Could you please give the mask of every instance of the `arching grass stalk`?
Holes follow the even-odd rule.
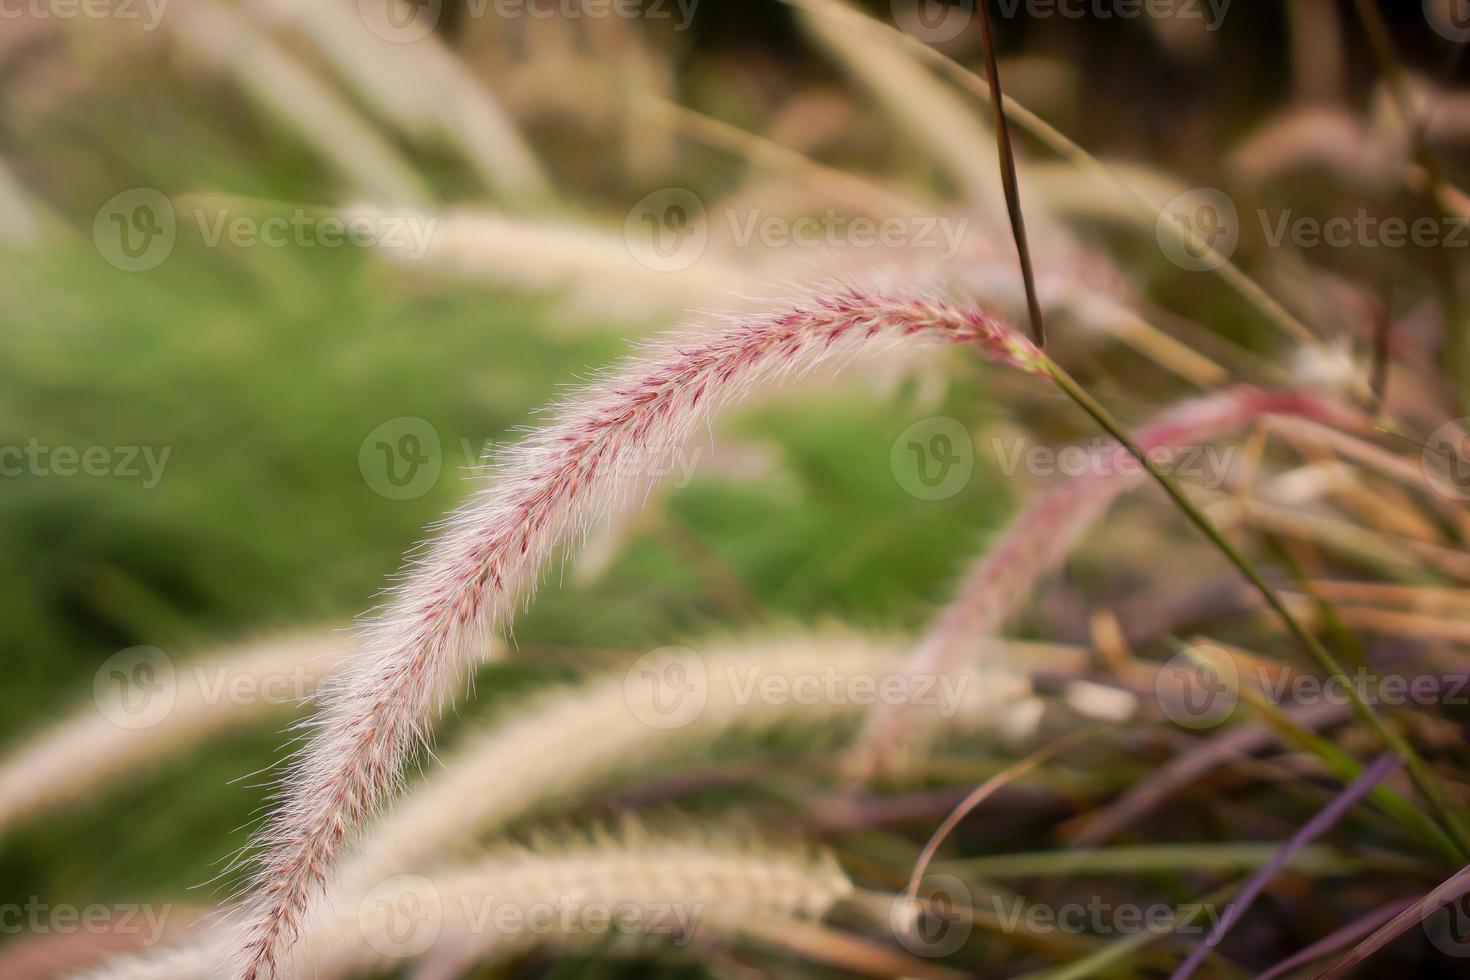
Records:
[[[1262,596],[1296,640],[1327,673],[1342,681],[1349,694],[1355,713],[1378,737],[1388,749],[1401,757],[1414,783],[1448,831],[1463,859],[1470,859],[1470,835],[1455,812],[1439,780],[1402,734],[1378,716],[1363,698],[1335,656],[1295,618],[1281,598],[1246,557],[1226,539],[1203,512],[1189,499],[1176,481],[1152,463],[1148,457],[1130,438],[1118,422],[1059,365],[1045,354],[1038,352],[1033,355],[1042,368],[1065,394],[1125,448],[1163,489],[1186,516],[1227,558]]]
[[[1031,343],[980,307],[956,305],[939,294],[838,285],[736,317],[714,331],[696,328],[656,343],[556,406],[546,424],[506,451],[481,490],[441,524],[433,541],[413,556],[391,597],[360,627],[356,654],[324,686],[310,732],[285,774],[272,815],[256,839],[261,845],[254,875],[238,908],[240,980],[278,976],[275,966],[349,838],[400,782],[405,763],[427,743],[436,711],[456,697],[470,669],[489,652],[489,636],[511,629],[518,606],[529,601],[547,567],[598,521],[639,499],[666,468],[665,460],[710,423],[718,410],[737,401],[757,385],[793,380],[824,366],[902,348],[947,346],[969,348],[998,363],[1040,374]]]

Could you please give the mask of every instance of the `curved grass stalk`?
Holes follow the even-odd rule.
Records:
[[[528,600],[545,566],[594,521],[647,486],[672,452],[686,443],[718,410],[760,383],[793,379],[825,364],[836,365],[860,353],[913,344],[966,346],[992,360],[1035,373],[1039,352],[1005,325],[977,309],[959,309],[938,298],[847,288],[762,315],[734,320],[718,332],[666,339],[555,410],[553,421],[507,452],[495,480],[446,521],[435,541],[411,565],[387,604],[361,631],[358,653],[344,671],[324,685],[314,730],[285,776],[279,802],[260,838],[262,857],[241,911],[240,977],[251,980],[273,973],[274,959],[330,869],[341,846],[400,777],[405,762],[427,740],[434,710],[456,694],[469,669],[481,657],[492,629],[507,629],[517,604]]]

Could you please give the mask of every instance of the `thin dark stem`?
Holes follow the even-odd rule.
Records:
[[[1006,114],[993,30],[987,0],[981,0],[977,5],[979,10],[985,61],[989,85],[994,96],[991,100],[994,112],[999,160],[1006,204],[1021,267],[1033,341],[1040,347],[1045,347],[1045,333],[1042,315],[1036,289],[1024,219],[1021,208],[1013,148]]]

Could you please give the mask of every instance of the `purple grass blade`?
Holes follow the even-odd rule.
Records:
[[[1440,885],[1406,909],[1316,976],[1315,980],[1332,980],[1345,975],[1383,947],[1443,907],[1470,892],[1470,865],[1467,865]]]
[[[1327,935],[1256,976],[1253,980],[1274,980],[1328,954],[1373,932],[1416,900],[1411,898],[1393,901],[1378,908]]]
[[[1365,796],[1403,762],[1397,755],[1384,754],[1363,770],[1354,781],[1292,836],[1248,882],[1203,942],[1198,945],[1172,976],[1170,980],[1187,980],[1247,910],[1272,879],[1298,850],[1330,829]]]

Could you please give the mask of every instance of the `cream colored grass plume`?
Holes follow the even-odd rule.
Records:
[[[972,566],[955,596],[911,653],[908,668],[917,678],[966,670],[1037,587],[1038,580],[1061,565],[1085,534],[1121,494],[1143,483],[1148,477],[1121,446],[1113,446],[1092,455],[1097,464],[1053,490],[1034,497],[997,540]],[[1135,441],[1145,453],[1172,452],[1202,445],[1236,433],[1269,414],[1290,415],[1343,426],[1361,425],[1360,414],[1331,400],[1309,394],[1265,391],[1244,386],[1172,406],[1135,434]],[[852,763],[856,773],[868,775],[920,738],[932,717],[916,705],[876,705]]]
[[[640,262],[622,235],[585,222],[561,218],[515,217],[484,209],[458,208],[441,211],[409,211],[360,203],[343,209],[344,220],[368,222],[388,230],[407,217],[427,233],[418,241],[387,234],[376,236],[376,250],[387,260],[405,268],[487,282],[516,289],[540,291],[567,290],[570,310],[580,317],[593,316],[602,320],[676,314],[691,308],[703,308],[753,284],[753,278],[727,257],[711,252],[677,274],[655,269]]]
[[[622,829],[568,842],[545,839],[528,847],[506,847],[476,862],[422,874],[391,875],[374,882],[368,891],[318,906],[283,965],[286,975],[320,980],[397,968],[415,959],[445,952],[466,964],[494,962],[540,945],[571,953],[595,945],[600,950],[639,951],[654,943],[686,944],[695,932],[732,938],[763,923],[819,918],[854,891],[852,884],[826,851],[768,846],[748,833],[651,832],[629,824]],[[201,943],[150,956],[123,959],[82,975],[89,980],[218,980],[229,975],[228,958],[217,943]]]
[[[553,798],[577,795],[624,772],[705,745],[735,730],[766,731],[786,724],[823,728],[861,718],[871,700],[861,693],[897,679],[903,669],[901,640],[830,630],[817,634],[804,633],[723,643],[704,652],[688,651],[640,660],[633,669],[540,697],[506,721],[463,743],[422,786],[403,800],[365,839],[341,871],[346,886],[417,867]],[[951,731],[1013,730],[1029,717],[1030,683],[1023,673],[970,669],[943,690],[937,683],[924,692]],[[664,676],[686,679],[694,686],[687,715],[659,710],[670,691],[659,686]],[[763,698],[756,693],[764,684],[791,692],[820,684],[820,698]]]
[[[490,483],[443,523],[437,536],[408,567],[383,608],[363,625],[359,650],[347,668],[324,685],[313,730],[284,777],[280,798],[260,838],[260,864],[242,906],[240,976],[252,980],[272,973],[275,957],[333,865],[337,851],[400,776],[405,762],[427,739],[434,710],[457,695],[470,668],[479,661],[494,630],[507,630],[517,604],[527,601],[546,565],[594,521],[645,489],[673,451],[687,443],[718,410],[759,384],[798,378],[816,368],[904,345],[957,346],[1023,370],[1040,371],[1034,346],[989,314],[936,296],[843,286],[776,307],[764,314],[733,318],[720,329],[673,337],[658,343],[553,409],[550,422],[507,452]]]
[[[672,648],[665,654],[641,658],[629,668],[538,695],[484,732],[468,737],[431,770],[428,778],[379,821],[345,863],[324,904],[339,908],[359,906],[378,882],[443,862],[526,814],[617,780],[620,775],[698,749],[736,731],[765,732],[789,725],[822,730],[861,719],[874,692],[898,678],[904,666],[901,640],[830,628],[818,633],[798,632],[704,644],[700,652]],[[925,692],[943,706],[941,721],[950,733],[997,732],[1007,737],[1030,735],[1038,708],[1025,675],[987,667]],[[166,950],[128,961],[128,971],[100,976],[157,975],[214,949],[230,939],[229,933],[204,931],[188,942],[189,950]],[[696,684],[687,706],[698,709],[670,715],[657,683],[662,677]],[[784,691],[816,690],[817,696],[762,698],[754,693],[770,683]]]
[[[0,761],[0,833],[13,824],[89,794],[144,764],[224,732],[248,728],[268,714],[300,704],[322,678],[341,663],[350,647],[351,636],[322,632],[267,640],[201,660],[176,664],[167,689],[169,708],[155,723],[133,727],[120,726],[103,713],[95,701],[40,736],[19,745]]]

